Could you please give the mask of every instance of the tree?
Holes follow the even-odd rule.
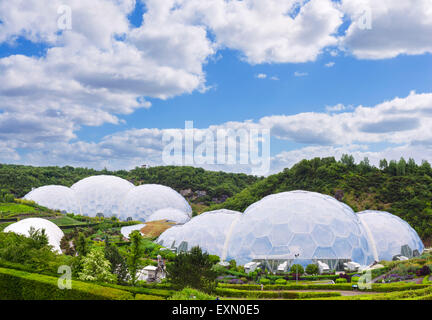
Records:
[[[88,253],[89,248],[87,240],[84,234],[80,232],[76,240],[74,240],[74,245],[75,249],[79,256],[86,256]]]
[[[141,259],[144,253],[142,245],[142,238],[141,234],[138,230],[134,230],[129,236],[130,240],[130,245],[128,249],[127,256],[127,263],[129,272],[130,274],[131,282],[134,286],[138,277],[138,272],[143,266],[141,262]]]
[[[116,282],[116,276],[111,273],[111,265],[109,261],[104,257],[104,253],[98,248],[94,248],[83,258],[82,263],[82,272],[79,273],[79,279],[82,280],[89,281],[106,282],[111,283]]]
[[[29,232],[29,237],[33,242],[33,248],[38,249],[40,249],[44,247],[49,245],[48,237],[46,234],[45,229],[40,229],[36,230],[34,227],[30,227]]]
[[[349,168],[353,168],[355,165],[355,161],[353,155],[343,154],[341,158],[341,163],[348,167]]]
[[[72,256],[74,256],[76,255],[76,251],[75,250],[70,244],[70,242],[66,235],[64,236],[63,236],[60,242],[60,247],[64,254]]]
[[[111,272],[117,276],[117,280],[118,284],[126,284],[129,279],[129,277],[126,262],[124,258],[120,253],[117,247],[114,245],[112,245],[106,238],[104,252],[105,257],[111,264]]]
[[[304,269],[301,265],[297,264],[293,264],[290,268],[290,272],[293,274],[297,274],[301,275],[304,274]]]
[[[319,270],[318,266],[315,264],[311,264],[307,265],[306,269],[306,273],[310,275],[313,275],[318,274]]]
[[[388,163],[386,159],[381,159],[383,160],[380,160],[379,164],[379,168],[382,170],[386,170],[388,167]]]
[[[212,292],[216,285],[215,281],[217,274],[212,268],[213,263],[208,254],[202,252],[201,248],[197,247],[193,247],[189,252],[184,252],[177,255],[173,262],[167,266],[167,278],[176,288],[181,289],[189,287],[206,292]]]

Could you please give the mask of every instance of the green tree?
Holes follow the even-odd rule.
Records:
[[[380,160],[379,164],[379,168],[382,170],[386,170],[388,167],[388,163],[386,159],[381,159],[383,160]]]
[[[74,245],[75,249],[79,256],[86,256],[88,253],[89,249],[89,245],[87,240],[84,234],[80,232],[78,235],[77,239],[74,240]]]
[[[129,273],[130,273],[131,283],[135,286],[138,276],[138,272],[143,266],[141,260],[143,256],[144,252],[142,245],[143,239],[141,234],[138,230],[134,230],[129,236],[131,242],[127,252],[127,262]]]
[[[318,266],[315,264],[309,264],[308,266],[307,264],[306,270],[305,270],[307,274],[312,275],[318,274],[319,270]]]
[[[212,268],[213,263],[208,254],[202,252],[201,248],[197,247],[193,247],[189,252],[184,252],[177,255],[173,262],[167,266],[167,278],[176,288],[181,289],[189,287],[206,292],[212,292],[216,285],[215,281],[217,274]]]
[[[79,280],[102,282],[106,282],[111,283],[116,282],[116,276],[111,273],[111,265],[109,261],[104,257],[104,253],[98,248],[93,248],[82,260],[82,270],[79,274]]]
[[[353,168],[355,165],[355,161],[353,155],[343,154],[341,158],[341,163],[348,167],[349,168]]]
[[[118,284],[126,284],[129,279],[129,276],[125,258],[121,255],[117,247],[113,245],[107,240],[105,242],[104,254],[106,259],[110,262],[111,266],[111,272],[117,276],[117,280]]]
[[[304,269],[301,265],[297,264],[293,264],[290,268],[290,272],[293,274],[297,274],[296,273],[300,275],[304,274]]]
[[[46,246],[48,246],[49,243],[47,233],[46,235],[45,229],[35,229],[34,227],[30,227],[29,232],[29,237],[32,241],[33,245],[33,248],[38,249],[40,249]]]

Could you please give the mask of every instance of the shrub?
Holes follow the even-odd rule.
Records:
[[[239,290],[227,288],[216,288],[216,293],[222,296],[228,297],[245,298],[250,298],[254,299],[261,298],[274,299],[278,298],[291,299],[310,299],[322,297],[338,297],[342,295],[338,292],[304,292],[282,291],[263,291],[259,290],[255,291],[251,290]]]
[[[426,265],[423,266],[423,267],[417,270],[416,275],[419,276],[426,276],[430,274],[431,272],[430,268]]]
[[[266,278],[261,278],[259,282],[261,284],[265,285],[270,284],[270,280]]]
[[[215,297],[207,294],[195,289],[189,288],[185,288],[182,290],[177,292],[168,299],[169,300],[215,300]]]
[[[275,284],[282,285],[284,285],[288,282],[284,279],[277,279],[275,282]]]
[[[306,270],[305,270],[308,275],[315,275],[319,273],[319,269],[317,265],[315,264],[309,264],[308,266],[307,264]]]
[[[334,282],[339,283],[347,283],[347,279],[345,278],[339,278]]]
[[[54,277],[38,274],[9,269],[0,268],[0,299],[9,300],[133,300],[133,295],[129,292],[106,287],[90,283],[72,280],[72,288],[63,290],[59,289],[58,284],[58,277]]]
[[[351,277],[351,282],[354,283],[358,283],[358,282],[360,278],[360,276],[355,276]]]

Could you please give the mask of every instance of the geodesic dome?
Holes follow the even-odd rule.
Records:
[[[67,187],[58,185],[50,185],[37,188],[33,190],[24,196],[24,199],[33,201],[40,205],[48,208],[54,210],[67,211],[65,212],[80,214],[81,210],[78,198],[73,190]]]
[[[169,248],[177,248],[178,251],[186,251],[195,246],[199,246],[202,250],[214,255],[223,256],[226,250],[227,240],[232,230],[232,226],[242,213],[235,211],[222,209],[203,213],[193,218],[188,222],[183,225],[172,227],[161,234],[157,241],[160,244]]]
[[[172,221],[179,224],[183,224],[189,221],[190,220],[190,216],[185,212],[174,208],[163,208],[165,209],[160,209],[156,211],[152,214],[146,219],[146,222],[162,220],[167,220]]]
[[[240,264],[244,264],[254,259],[273,260],[287,260],[304,265],[320,260],[325,261],[351,260],[363,265],[367,265],[374,261],[365,232],[357,216],[350,207],[329,196],[313,192],[299,191],[291,191],[268,196],[248,207],[235,225],[230,240],[229,238],[227,260],[234,259]]]
[[[72,185],[71,189],[75,191],[77,197],[81,205],[82,214],[87,216],[94,217],[99,213],[103,213],[106,218],[115,215],[119,217],[121,213],[120,206],[121,201],[125,198],[127,192],[134,188],[133,184],[126,180],[115,176],[100,175],[98,176],[93,176],[83,179]]]
[[[365,229],[368,235],[375,260],[392,260],[394,256],[399,255],[407,256],[409,258],[419,255],[423,252],[424,246],[416,231],[405,221],[398,217],[390,213],[383,211],[378,211],[368,210],[357,213],[357,214]]]
[[[148,217],[160,209],[171,208],[185,212],[190,217],[192,213],[192,209],[186,200],[178,192],[171,188],[166,186],[155,184],[145,184],[132,188],[123,198],[121,204],[121,209],[122,213],[121,217],[124,221],[130,216],[133,220],[146,221]]]
[[[12,232],[23,235],[28,237],[31,226],[36,230],[44,229],[46,234],[48,238],[49,245],[53,246],[53,251],[60,253],[62,253],[60,246],[60,242],[64,234],[62,230],[56,225],[50,221],[46,219],[40,218],[28,218],[19,221],[8,226],[2,231],[7,232]]]

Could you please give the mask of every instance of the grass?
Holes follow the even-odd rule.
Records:
[[[0,203],[0,215],[4,218],[7,216],[11,216],[17,214],[32,213],[36,213],[40,212],[35,208],[27,205],[22,204],[10,203]]]
[[[58,226],[78,225],[85,225],[86,223],[74,219],[67,216],[61,216],[58,218],[57,218],[50,220]]]

